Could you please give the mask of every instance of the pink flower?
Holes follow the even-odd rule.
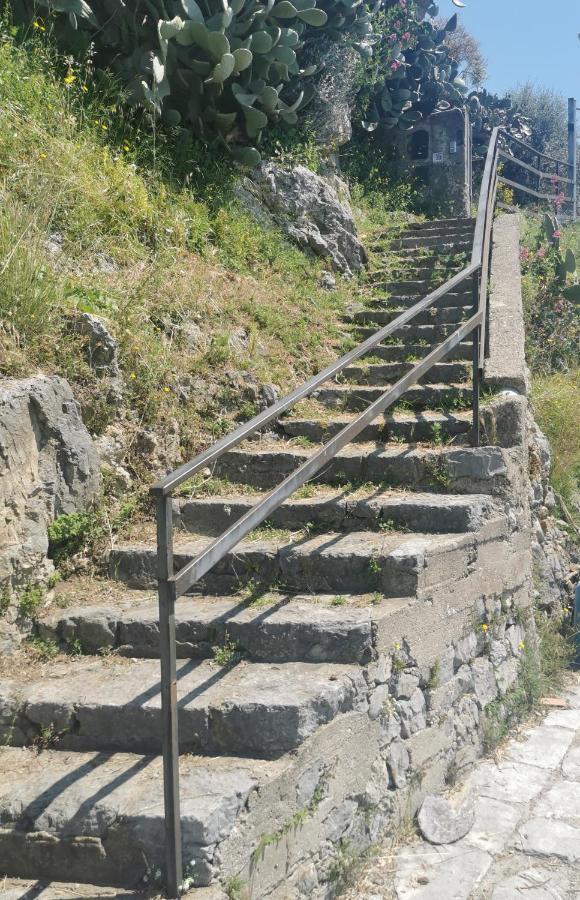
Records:
[[[560,298],[554,302],[553,308],[554,312],[559,313],[563,312],[565,308],[565,304],[566,305],[564,300]]]
[[[520,251],[520,260],[523,262],[528,260],[530,256],[530,252],[528,248],[524,247],[522,247]]]
[[[538,249],[537,254],[538,258],[544,258],[546,253],[545,248],[542,247]]]
[[[397,35],[394,33],[393,33],[389,35],[389,41],[393,42],[397,40]]]
[[[558,230],[553,233],[552,237],[557,239],[561,238],[562,235],[560,231]]]
[[[396,61],[394,61],[391,65],[390,67],[393,72],[395,72],[397,71],[399,67],[399,63]]]
[[[407,3],[406,0],[399,0],[400,5],[403,9],[406,8]]]

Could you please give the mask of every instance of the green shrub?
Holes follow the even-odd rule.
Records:
[[[20,617],[27,619],[34,620],[36,619],[44,600],[44,589],[39,585],[30,584],[20,593],[18,606]]]
[[[97,515],[93,512],[77,512],[59,516],[49,524],[48,529],[49,548],[48,555],[58,565],[88,546],[101,530],[101,524]]]

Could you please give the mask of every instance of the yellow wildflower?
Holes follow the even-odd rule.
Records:
[[[170,392],[170,388],[164,385],[163,390],[165,393],[169,393]]]
[[[86,93],[87,91],[88,93],[88,87],[86,85],[82,85],[82,91]]]
[[[41,160],[46,159],[47,155],[46,153],[42,152],[39,155],[39,159]]]
[[[44,32],[45,28],[42,24],[42,23],[37,20],[36,19],[33,23],[33,27],[37,30]]]
[[[485,633],[488,631],[488,627],[490,627],[485,623],[484,622],[481,626],[482,631]]]
[[[69,68],[65,77],[64,80],[65,85],[70,86],[76,80],[76,76],[75,76],[70,68]]]
[[[525,644],[524,642],[520,642],[518,646],[518,649],[521,650],[521,651],[525,649]]]

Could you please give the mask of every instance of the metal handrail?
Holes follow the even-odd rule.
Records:
[[[553,181],[558,181],[569,185],[573,184],[573,180],[555,173],[543,172],[535,167],[518,159],[500,148],[499,155],[505,160],[530,172],[540,178],[548,178]]]
[[[568,167],[569,165],[567,161],[553,157],[540,151],[529,144],[509,133],[509,131],[503,130],[502,135],[507,139],[517,144],[523,148],[537,156],[560,165],[564,165]]]
[[[166,881],[170,897],[177,897],[182,879],[181,834],[179,788],[179,754],[176,667],[175,612],[176,601],[302,485],[309,480],[374,419],[397,401],[415,383],[470,334],[473,342],[472,443],[479,446],[479,410],[480,374],[484,364],[488,302],[488,283],[492,230],[497,191],[500,129],[494,128],[486,156],[474,232],[471,262],[458,273],[348,353],[341,357],[286,396],[218,441],[210,448],[154,484],[150,490],[157,504],[157,550],[163,751],[166,856],[167,860]],[[172,496],[175,489],[198,472],[259,431],[327,381],[331,379],[442,298],[465,282],[472,277],[472,315],[408,372],[224,532],[216,538],[195,558],[174,572]]]

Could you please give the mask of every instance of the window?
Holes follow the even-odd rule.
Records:
[[[415,132],[414,132],[411,138],[411,160],[427,160],[429,157],[429,133],[425,130],[420,130]]]

